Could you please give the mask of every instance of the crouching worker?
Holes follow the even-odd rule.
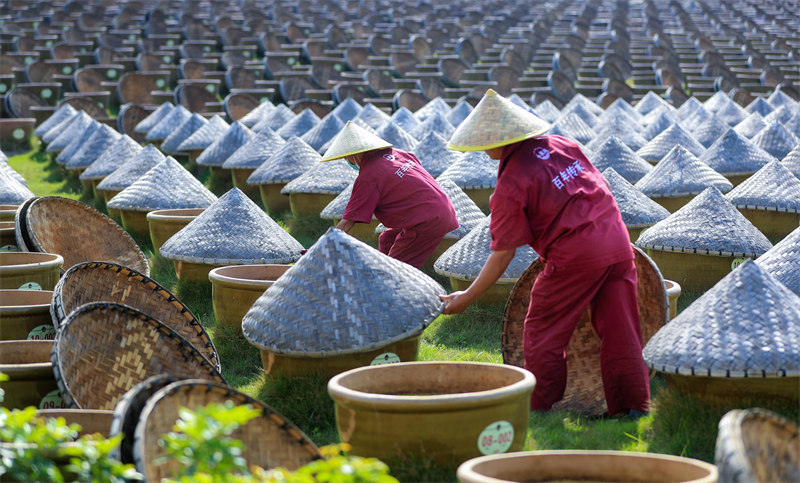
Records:
[[[603,384],[609,414],[637,419],[649,410],[649,377],[643,358],[633,249],[616,203],[601,174],[589,161],[576,143],[556,135],[545,136],[549,124],[490,90],[452,136],[447,147],[461,151],[486,151],[491,158],[499,161],[497,186],[491,200],[491,254],[479,275],[468,289],[441,297],[448,303],[443,313],[460,313],[498,279],[513,257],[517,247],[528,244],[539,254],[546,267],[534,282],[524,326],[523,339],[525,366],[538,379],[531,402],[531,410],[546,411],[564,396],[567,372],[565,351],[583,312],[589,307],[593,326],[601,340],[600,358]]]
[[[334,140],[322,159],[323,162],[343,158],[358,172],[346,210],[337,228],[347,232],[357,223],[371,223],[373,215],[388,229],[379,236],[379,250],[383,253],[418,268],[434,251],[446,234],[459,227],[454,208],[449,198],[413,154],[397,149],[393,149],[391,144],[349,121]]]

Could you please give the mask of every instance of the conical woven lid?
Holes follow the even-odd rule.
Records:
[[[797,109],[795,113],[788,121],[784,123],[784,127],[796,137],[800,139],[800,109]]]
[[[800,140],[786,129],[783,125],[778,122],[771,122],[752,139],[753,144],[759,147],[776,158],[781,159],[789,153],[800,141]]]
[[[476,151],[463,155],[449,166],[436,180],[439,181],[450,180],[463,189],[487,189],[496,187],[497,181],[497,176],[498,162],[490,158],[485,152],[480,151]]]
[[[702,103],[693,96],[686,101],[676,110],[676,114],[679,119],[684,119],[688,118],[696,111],[700,109],[704,109]]]
[[[604,123],[620,116],[623,116],[637,124],[636,128],[640,127],[640,121],[644,117],[622,98],[618,98],[599,115],[597,117],[598,122]]]
[[[390,143],[363,128],[353,121],[348,121],[339,134],[337,134],[332,143],[323,156],[322,161],[325,162],[343,158],[354,154],[366,152],[379,149],[384,149],[392,146]],[[335,116],[330,119],[338,119]]]
[[[281,149],[287,143],[284,139],[269,128],[265,129],[257,133],[226,159],[222,166],[226,169],[256,169],[269,158]]]
[[[459,126],[469,115],[474,109],[471,104],[464,100],[459,100],[453,108],[445,115],[445,119],[452,125],[455,127]]]
[[[600,115],[602,113],[603,109],[591,100],[584,95],[580,93],[578,93],[569,100],[562,110],[562,112],[571,110],[575,104],[582,104],[585,108],[591,112],[596,115]]]
[[[667,373],[694,376],[747,378],[774,377],[797,377],[800,373],[800,298],[753,262],[747,261],[720,281],[653,336],[644,348],[643,357],[649,367]]]
[[[595,151],[606,142],[609,137],[615,137],[627,146],[633,151],[637,151],[647,143],[647,140],[638,133],[639,127],[631,118],[625,115],[621,115],[606,122],[601,122],[598,126],[600,129],[592,140],[586,144],[588,150]]]
[[[435,132],[448,139],[455,130],[455,127],[448,122],[445,116],[438,112],[425,119],[421,124],[414,128],[410,134],[416,138],[419,139],[431,132]]]
[[[62,149],[55,159],[56,162],[61,165],[65,165],[72,157],[72,156],[88,143],[88,141],[100,127],[102,123],[92,120],[82,132],[78,133],[68,145]]]
[[[482,151],[506,145],[544,134],[551,127],[546,121],[512,103],[491,89],[489,89],[470,115],[461,123],[451,137],[448,143],[448,148],[460,151]]]
[[[361,120],[371,127],[376,130],[385,123],[390,120],[390,116],[373,104],[367,103],[353,120]]]
[[[324,117],[321,122],[303,135],[301,139],[314,149],[319,151],[330,141],[334,140],[343,129],[345,125],[337,116],[329,114]]]
[[[611,135],[603,143],[593,150],[591,161],[601,172],[608,168],[613,168],[617,173],[630,182],[634,183],[638,181],[648,173],[653,170],[652,166],[637,155],[634,151],[615,136]]]
[[[110,148],[105,151],[80,174],[79,178],[82,180],[99,180],[110,174],[121,166],[129,161],[143,149],[135,140],[127,135],[121,135]]]
[[[667,104],[666,101],[653,91],[648,91],[635,105],[634,107],[640,114],[645,115],[658,108]]]
[[[508,98],[509,101],[522,108],[529,111],[532,111],[531,107],[516,93],[512,93]],[[462,99],[461,102],[467,102]]]
[[[240,119],[238,121],[250,128],[254,126],[271,112],[276,108],[271,102],[265,101],[251,111]]]
[[[28,184],[24,177],[15,170],[3,159],[0,163],[0,171],[4,172],[24,186],[28,187]],[[5,156],[0,150],[0,158]]]
[[[97,185],[97,190],[120,191],[134,183],[140,177],[152,168],[164,160],[165,156],[153,145],[148,145],[134,157],[107,176]]]
[[[447,140],[443,137],[435,132],[430,132],[415,145],[413,152],[417,157],[428,173],[435,178],[439,176],[450,166],[457,160],[464,156],[463,153],[451,150],[447,148]]]
[[[121,135],[109,126],[102,124],[86,142],[67,162],[65,166],[68,169],[85,169],[97,159],[119,139]]]
[[[710,147],[718,139],[730,129],[729,125],[719,119],[716,115],[713,115],[698,125],[691,131],[696,140],[706,148]]]
[[[766,100],[774,107],[780,107],[788,105],[793,106],[797,103],[782,91],[778,90],[774,90],[772,94]]]
[[[294,119],[297,115],[289,108],[283,104],[279,104],[268,112],[262,115],[258,123],[252,126],[252,130],[256,132],[268,127],[274,131],[279,129]]]
[[[159,106],[156,110],[140,121],[134,128],[134,132],[139,133],[147,133],[157,124],[167,116],[176,107],[167,101]]]
[[[225,160],[254,136],[254,132],[249,129],[240,122],[234,122],[225,134],[204,150],[196,160],[198,165],[207,166],[222,166]]]
[[[327,219],[341,219],[345,211],[351,197],[354,184],[355,181],[353,181],[327,205],[320,213],[320,218]]]
[[[48,130],[75,115],[78,111],[74,109],[71,105],[66,103],[61,105],[56,111],[38,126],[36,128],[33,133],[36,136],[41,138]]]
[[[345,160],[339,159],[330,162],[320,162],[310,167],[302,174],[288,183],[281,191],[282,194],[300,193],[323,194],[332,194],[336,195],[340,193],[357,177],[357,172],[350,167]]]
[[[434,264],[434,270],[441,275],[461,280],[475,280],[492,251],[490,249],[491,238],[490,227],[490,215],[483,220],[475,228],[445,251]],[[534,250],[527,245],[517,248],[514,257],[498,280],[499,283],[512,283],[519,279],[522,274],[538,256]]]
[[[407,132],[409,132],[422,123],[413,115],[413,114],[410,110],[403,106],[402,106],[393,113],[390,119],[395,124],[402,128]]]
[[[688,116],[684,118],[679,118],[681,127],[690,132],[693,132],[696,127],[706,121],[714,115],[712,113],[701,106],[690,112]]]
[[[447,194],[450,199],[455,211],[459,225],[459,227],[445,235],[445,238],[460,240],[480,224],[486,217],[475,202],[460,188],[456,184],[450,180],[445,179],[438,183],[443,191]]]
[[[230,126],[226,121],[219,116],[215,115],[203,126],[192,134],[185,140],[178,145],[178,151],[181,152],[201,150],[205,149],[227,132]]]
[[[451,110],[450,106],[440,97],[436,97],[417,110],[414,114],[417,119],[421,122],[424,122],[438,113],[440,116],[446,116]]]
[[[705,101],[703,103],[704,108],[710,112],[715,113],[728,104],[732,102],[732,101],[724,91],[718,91]]]
[[[673,124],[651,140],[636,153],[648,162],[657,162],[660,160],[678,144],[695,156],[700,156],[705,152],[705,148],[690,134],[683,129],[679,124]]]
[[[660,108],[654,111],[653,111],[642,119],[642,122],[646,127],[641,133],[645,139],[651,140],[665,130],[678,122],[677,119],[673,113],[667,110]]]
[[[179,148],[183,143],[196,132],[209,122],[204,117],[196,113],[194,113],[175,130],[167,136],[160,146],[163,153],[170,154],[176,154],[181,152]]]
[[[152,127],[147,133],[145,137],[146,141],[157,141],[166,139],[175,129],[181,125],[192,116],[192,113],[182,105],[178,105],[173,109],[159,122]]]
[[[633,228],[649,227],[669,216],[669,211],[645,195],[619,174],[610,166],[602,172],[616,201],[626,227]]]
[[[266,159],[251,175],[247,180],[248,184],[257,185],[275,183],[287,183],[301,175],[310,168],[320,163],[321,155],[298,137],[289,139],[274,155]]]
[[[722,107],[716,114],[722,121],[728,124],[728,126],[734,126],[736,125],[747,117],[748,113],[737,104],[734,102],[730,102]]]
[[[767,164],[724,196],[733,203],[737,208],[775,211],[793,213],[800,213],[800,179],[796,178],[780,161],[774,160]]]
[[[726,133],[713,144],[709,148],[699,159],[720,174],[727,175],[737,175],[754,173],[773,160],[772,156],[738,133],[733,129],[728,129]]]
[[[392,144],[392,146],[398,149],[406,151],[412,151],[414,147],[417,143],[417,139],[415,138],[398,125],[390,121],[385,124],[377,132],[378,136],[383,139]]]
[[[767,124],[763,121],[762,115],[757,112],[754,112],[748,116],[733,128],[740,134],[750,139],[756,136]]]
[[[592,130],[593,130],[598,121],[598,119],[596,115],[582,103],[576,103],[562,109],[560,119],[568,115],[573,114]],[[558,125],[558,120],[554,123]]]
[[[765,116],[774,110],[774,107],[767,101],[762,97],[757,97],[744,109],[749,113],[757,113],[761,115],[761,116]]]
[[[786,168],[796,176],[800,178],[800,143],[794,147],[781,161]]]
[[[694,253],[718,256],[749,257],[754,258],[764,253],[772,246],[768,239],[755,227],[714,187],[710,187],[674,213],[643,232],[635,243],[638,247],[663,251]]]
[[[301,136],[321,122],[320,118],[312,111],[307,108],[276,131],[279,136],[285,140],[290,138],[293,136]]]
[[[635,186],[646,195],[650,197],[677,197],[697,194],[712,186],[724,192],[729,191],[733,186],[726,178],[712,169],[680,145],[677,145],[664,156],[654,168],[637,182]]]
[[[790,290],[800,296],[800,228],[797,228],[755,261],[758,265],[773,276],[782,283]]]
[[[88,114],[81,110],[71,117],[54,126],[41,137],[47,144],[46,152],[56,152],[63,149],[86,129],[94,120]]]
[[[577,141],[581,143],[587,143],[595,137],[595,133],[590,126],[583,121],[582,118],[574,113],[569,113],[561,116],[550,128],[549,134],[560,135]]]
[[[362,106],[358,102],[353,99],[348,97],[331,111],[331,113],[337,116],[344,123],[355,118],[362,109]]]
[[[237,188],[233,188],[208,207],[192,221],[165,242],[159,250],[162,256],[170,259],[193,263],[199,263],[215,265],[289,263],[297,261],[303,246],[296,240]]]
[[[535,115],[547,122],[551,123],[558,119],[561,115],[560,111],[550,100],[545,100],[534,107],[533,112]]]
[[[34,197],[34,193],[26,186],[21,183],[16,177],[12,176],[8,170],[2,169],[0,172],[0,204],[13,205],[19,205],[26,200]]]
[[[446,293],[440,285],[422,272],[390,257],[332,227],[286,272],[255,302],[242,320],[243,333],[250,343],[263,350],[291,356],[322,357],[370,351],[419,334],[441,313],[444,303],[437,297]]]
[[[786,124],[792,117],[795,111],[795,107],[783,106],[777,108],[772,112],[765,116],[764,117],[764,121],[768,124],[773,122],[777,122],[781,124]]]
[[[198,181],[194,176],[172,157],[169,157],[151,169],[132,184],[113,197],[107,204],[110,209],[145,212],[162,209],[206,208],[218,199],[217,197]]]

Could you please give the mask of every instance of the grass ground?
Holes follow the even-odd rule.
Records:
[[[600,419],[590,419],[568,412],[531,413],[525,449],[604,449],[667,453],[712,461],[718,421],[728,409],[763,406],[796,421],[800,420],[800,409],[792,404],[771,400],[733,402],[723,407],[711,407],[666,387],[661,376],[655,375],[652,385],[653,410],[650,415],[635,422],[622,422]],[[320,446],[338,441],[333,404],[326,391],[326,380],[318,377],[296,379],[266,378],[262,370],[259,352],[239,333],[216,324],[212,308],[210,284],[178,282],[171,262],[154,253],[149,240],[139,238],[137,241],[150,260],[152,277],[169,289],[190,308],[206,328],[219,353],[225,377],[230,385],[269,404],[294,422]],[[464,314],[438,317],[422,334],[419,353],[419,360],[457,360],[501,363],[502,304],[487,306],[472,305]],[[10,157],[10,165],[27,179],[32,190],[37,196],[58,195],[82,200],[104,210],[104,204],[83,194],[77,180],[71,179],[44,153],[37,149]],[[388,461],[394,475],[402,481],[455,481],[455,468],[439,468],[424,460]],[[315,219],[293,219],[290,214],[272,214],[274,218],[307,248],[331,225],[326,221]],[[679,300],[679,312],[688,306],[700,293],[684,293]],[[206,177],[206,184],[221,195],[219,182]],[[447,280],[428,270],[431,276],[448,288]]]

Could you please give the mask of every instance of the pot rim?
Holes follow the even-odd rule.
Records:
[[[47,301],[42,303],[28,304],[0,305],[0,315],[11,315],[16,312],[27,312],[36,309],[44,310],[45,309],[49,310],[52,299],[53,291],[49,290],[40,290],[34,291],[14,289],[0,289],[0,295],[5,294],[13,294],[25,292],[34,292],[34,296],[41,294],[42,298],[47,298]]]
[[[394,412],[417,412],[421,410],[440,411],[451,411],[456,407],[462,406],[472,408],[493,404],[510,396],[533,391],[535,384],[535,377],[530,371],[511,365],[480,362],[458,361],[417,361],[356,368],[337,375],[330,379],[327,386],[329,394],[336,403],[351,406],[363,406],[375,410],[385,409]],[[493,389],[470,392],[422,396],[369,393],[348,388],[342,384],[342,380],[362,372],[393,370],[397,367],[420,366],[422,375],[431,372],[424,370],[424,366],[433,366],[435,365],[485,366],[493,369],[515,372],[523,377],[520,380],[508,385]]]
[[[475,470],[476,466],[486,462],[498,462],[535,456],[553,456],[557,457],[584,456],[593,456],[618,459],[629,458],[647,459],[687,464],[707,471],[708,475],[692,480],[687,481],[683,483],[712,483],[718,480],[718,470],[716,466],[697,459],[658,453],[646,453],[612,450],[540,450],[536,451],[526,451],[482,456],[470,459],[461,464],[457,470],[458,481],[480,481],[484,483],[506,483],[510,481],[487,476]],[[624,460],[619,462],[624,465]]]
[[[681,286],[675,281],[664,279],[667,295],[670,296],[681,295]]]
[[[146,217],[148,221],[156,220],[159,221],[186,221],[195,218],[206,209],[204,208],[172,208],[168,209],[158,209],[150,211],[147,213]],[[197,211],[200,213],[194,214],[177,214],[174,212],[189,212],[192,211]]]
[[[252,279],[228,276],[223,273],[230,269],[260,267],[268,267],[272,268],[279,267],[285,267],[287,271],[291,265],[287,264],[247,264],[245,265],[229,265],[215,268],[210,271],[208,277],[211,283],[219,285],[237,288],[268,288],[276,282],[278,277],[274,280],[270,280]]]
[[[6,274],[11,273],[15,273],[21,271],[30,271],[31,267],[44,268],[51,268],[56,266],[61,267],[64,263],[64,259],[60,254],[56,254],[39,252],[9,252],[4,255],[12,258],[21,254],[41,258],[43,260],[29,263],[6,265],[0,265],[0,273],[6,272]]]

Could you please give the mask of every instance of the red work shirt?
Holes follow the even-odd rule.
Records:
[[[425,223],[432,222],[446,229],[445,233],[456,229],[458,225],[455,211],[449,198],[413,154],[401,150],[388,148],[368,152],[364,154],[343,219],[365,223],[371,222],[373,215],[388,228],[413,228]]]
[[[544,261],[562,271],[583,270],[598,268],[634,258],[629,236],[616,203],[601,173],[593,166],[575,143],[561,136],[552,135],[533,138],[505,147],[500,164],[496,189],[490,201],[492,250],[505,250],[528,244],[537,252]]]

